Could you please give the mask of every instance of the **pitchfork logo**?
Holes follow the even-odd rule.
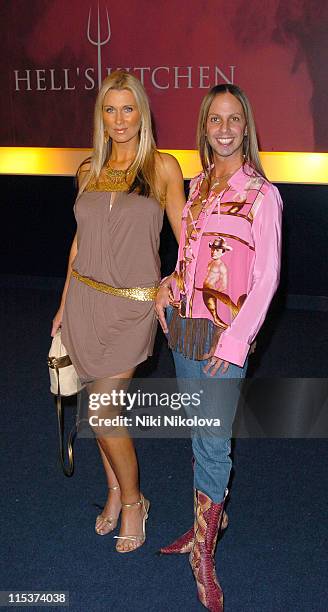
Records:
[[[98,73],[98,89],[100,89],[102,80],[102,62],[101,47],[105,45],[110,41],[111,33],[110,22],[107,7],[106,8],[107,27],[107,31],[102,39],[101,29],[100,14],[99,4],[98,3],[97,18],[97,39],[92,38],[91,32],[92,10],[90,7],[87,28],[87,38],[89,42],[97,47]]]

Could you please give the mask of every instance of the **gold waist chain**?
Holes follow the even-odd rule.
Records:
[[[72,276],[81,282],[99,291],[113,295],[119,297],[123,297],[139,301],[152,301],[156,298],[158,287],[148,287],[144,288],[140,287],[126,288],[117,288],[112,286],[105,283],[96,281],[86,276],[81,275],[75,270],[72,271]]]

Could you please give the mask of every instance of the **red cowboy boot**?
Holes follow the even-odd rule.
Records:
[[[160,549],[158,554],[183,554],[190,553],[192,550],[194,538],[194,526],[186,532],[169,545]],[[222,532],[228,525],[228,515],[224,511],[220,528]]]
[[[160,548],[158,554],[183,554],[190,553],[192,549],[193,545],[194,537],[194,525],[190,529],[168,546]],[[224,511],[221,526],[222,532],[228,525],[228,516]],[[197,503],[196,492],[194,488],[194,516],[196,516],[196,511]],[[195,459],[192,456],[192,467],[194,468]]]
[[[159,549],[159,554],[181,554],[190,553],[192,549],[193,545],[194,535],[194,524],[190,529],[168,546]],[[194,511],[195,511],[197,503],[196,492],[194,488]]]
[[[197,508],[195,520],[195,532],[194,545],[189,558],[190,563],[197,585],[199,601],[211,612],[223,612],[223,593],[217,578],[215,570],[214,555],[219,529],[223,514],[224,500],[220,503],[215,503],[201,491],[197,491]]]
[[[190,528],[190,529],[168,546],[160,548],[159,554],[181,554],[190,553],[192,549],[193,545],[194,535],[194,527]]]

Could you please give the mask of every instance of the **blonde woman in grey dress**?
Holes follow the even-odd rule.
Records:
[[[116,71],[104,80],[96,101],[94,117],[94,143],[92,156],[79,170],[79,191],[75,206],[77,229],[70,252],[67,276],[59,309],[53,321],[52,336],[61,325],[63,342],[81,379],[87,386],[88,393],[110,393],[114,390],[126,389],[138,364],[144,361],[152,352],[157,323],[154,307],[154,300],[160,279],[159,240],[163,219],[164,207],[177,241],[179,236],[181,215],[185,201],[181,169],[175,158],[156,150],[152,132],[149,105],[143,86],[135,76],[125,71]],[[104,535],[114,530],[121,514],[120,530],[116,546],[117,552],[131,552],[145,542],[145,523],[148,516],[149,503],[140,491],[138,468],[134,445],[124,427],[115,429],[115,435],[105,435],[101,429],[95,432],[108,483],[108,497],[102,513],[96,518],[96,534]],[[106,417],[110,408],[106,408],[96,414]],[[111,406],[111,417],[116,412]]]

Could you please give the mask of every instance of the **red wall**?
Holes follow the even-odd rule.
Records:
[[[107,8],[111,33],[109,40],[100,47],[103,78],[108,68],[127,67],[143,78],[150,99],[156,125],[158,145],[163,148],[195,148],[195,129],[200,101],[208,88],[217,82],[232,81],[245,89],[254,107],[262,150],[326,151],[328,142],[328,90],[326,86],[328,7],[326,0],[251,0],[214,0],[170,0],[159,2],[151,0],[127,0],[123,2],[100,0],[101,42],[108,36]],[[1,55],[1,98],[0,145],[5,146],[53,146],[86,147],[91,145],[92,109],[98,86],[98,46],[89,41],[87,35],[88,16],[91,8],[90,39],[97,41],[97,0],[64,0],[13,0],[2,4],[3,48]]]

